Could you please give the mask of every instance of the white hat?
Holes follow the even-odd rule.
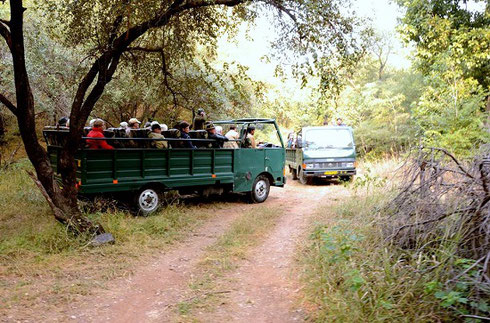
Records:
[[[93,127],[94,122],[98,119],[91,119],[89,123],[89,126],[92,127]]]
[[[136,118],[131,118],[130,120],[129,118],[128,124],[132,124],[136,123],[141,124],[141,122]]]
[[[121,128],[127,128],[128,127],[128,123],[126,122],[121,122],[120,125]]]
[[[152,127],[154,124],[159,124],[159,122],[157,121],[152,121],[151,124]]]
[[[168,130],[168,126],[165,124],[160,124],[161,130],[163,131],[167,131]]]

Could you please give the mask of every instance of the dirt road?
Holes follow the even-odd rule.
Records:
[[[176,305],[189,295],[189,282],[198,272],[197,266],[207,247],[214,243],[229,227],[233,221],[247,212],[253,211],[260,212],[261,207],[278,207],[281,213],[266,239],[248,253],[247,259],[238,264],[238,268],[215,282],[227,291],[226,300],[205,313],[197,313],[197,321],[210,322],[232,321],[237,322],[289,322],[302,320],[304,316],[301,309],[295,309],[295,302],[300,285],[293,273],[293,259],[298,241],[304,240],[311,218],[320,206],[328,206],[326,198],[335,199],[348,193],[341,185],[325,185],[305,186],[290,180],[285,189],[273,188],[270,197],[264,204],[254,205],[237,202],[229,209],[220,210],[215,218],[209,221],[186,240],[178,244],[169,252],[161,256],[151,264],[135,270],[131,278],[118,280],[112,283],[108,290],[97,293],[84,303],[66,310],[66,315],[62,320],[81,322],[164,322],[181,320],[175,314]]]

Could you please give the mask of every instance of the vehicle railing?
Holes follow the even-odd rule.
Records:
[[[206,142],[211,143],[220,141],[222,140],[214,139],[207,139],[191,138],[185,139],[187,138],[139,138],[117,137],[82,137],[82,140],[104,140],[108,141],[112,140],[141,141],[185,141]],[[236,140],[232,139],[234,140],[227,140],[230,141],[234,141],[239,142],[243,140]]]
[[[157,142],[161,141],[172,142],[183,142],[188,141],[193,142],[212,143],[221,142],[220,140],[216,139],[183,138],[138,138],[116,137],[82,137],[82,143],[86,143],[87,140],[92,140],[105,141],[109,143],[114,142],[119,142],[123,141],[128,142]],[[149,147],[113,147],[119,149],[161,149],[163,148]],[[50,147],[63,148],[63,146],[58,144],[49,143],[49,141],[45,138],[46,141]],[[187,147],[169,147],[166,149],[184,149]],[[232,139],[227,142],[244,142],[240,139],[236,140]],[[205,149],[210,147],[198,147],[198,149]]]

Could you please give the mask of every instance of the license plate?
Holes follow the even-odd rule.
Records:
[[[326,175],[337,175],[338,173],[338,171],[327,171],[323,173]]]

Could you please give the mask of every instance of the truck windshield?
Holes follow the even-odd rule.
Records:
[[[305,137],[306,147],[315,149],[326,148],[353,148],[353,143],[351,133],[348,129],[310,129],[305,133]]]

